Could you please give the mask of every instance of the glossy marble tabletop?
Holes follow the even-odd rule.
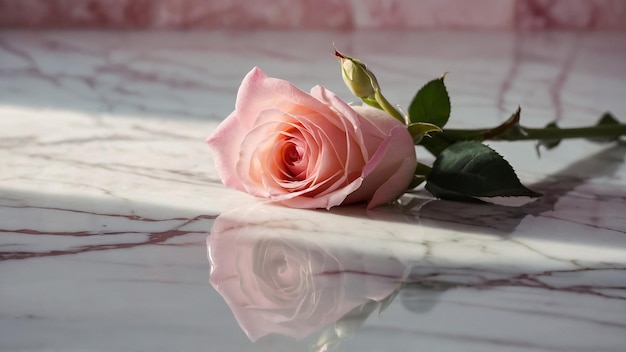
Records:
[[[0,351],[626,351],[626,145],[564,140],[558,148],[537,154],[533,143],[490,143],[514,165],[523,182],[545,195],[536,201],[513,205],[467,204],[432,199],[422,189],[404,196],[397,203],[370,210],[361,205],[319,211],[287,209],[222,187],[203,139],[232,111],[239,82],[253,66],[260,66],[268,75],[286,79],[306,90],[320,83],[349,101],[353,99],[343,84],[332,46],[364,60],[376,72],[389,100],[406,107],[419,86],[445,72],[453,106],[451,123],[458,127],[485,127],[504,121],[520,104],[525,125],[542,126],[556,119],[562,127],[593,123],[607,110],[626,122],[626,41],[621,33],[372,32],[74,32],[0,31]],[[418,157],[428,162],[426,152],[418,149]]]

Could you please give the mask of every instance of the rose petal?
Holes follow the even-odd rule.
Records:
[[[369,202],[366,208],[371,209],[383,204],[390,202],[406,191],[409,184],[415,171],[416,165],[415,159],[410,158],[406,158],[388,180],[381,185],[376,191]],[[406,175],[410,175],[411,177],[407,177]]]
[[[371,120],[384,129],[390,128],[384,141],[379,145],[378,149],[363,169],[362,177],[364,181],[361,188],[349,196],[346,202],[369,201],[368,207],[372,208],[390,201],[396,198],[406,190],[413,176],[417,162],[412,138],[403,125],[395,120],[390,120],[390,116],[381,115],[379,111],[372,108],[362,108],[354,109],[363,112]]]
[[[235,111],[228,116],[206,140],[212,151],[216,167],[222,181],[227,186],[242,191],[247,191],[236,173],[236,166],[242,142],[247,134],[254,126],[261,112],[269,107],[279,110],[286,111],[297,109],[304,109],[308,111],[329,111],[329,108],[313,97],[286,81],[267,77],[259,68],[255,67],[245,76],[239,88],[235,106]]]
[[[290,206],[302,208],[321,207],[327,208],[344,203],[359,201],[370,201],[370,207],[384,199],[381,188],[392,193],[391,200],[402,192],[404,179],[413,175],[410,170],[411,160],[416,158],[412,140],[404,125],[382,111],[368,107],[351,107],[331,92],[320,86],[314,87],[310,95],[300,90],[287,81],[267,77],[259,68],[255,68],[246,75],[238,92],[235,110],[216,130],[207,141],[212,150],[220,177],[227,186],[261,197],[282,202]]]
[[[241,144],[246,132],[244,127],[240,121],[236,118],[236,112],[231,113],[206,140],[212,152],[216,169],[224,185],[242,191],[246,191],[236,172],[236,165],[239,155]]]
[[[294,208],[312,209],[319,208],[324,208],[329,209],[335,206],[342,204],[347,197],[361,186],[363,180],[362,178],[358,178],[343,187],[321,197],[306,197],[299,194],[297,200],[293,197],[285,198],[280,200],[281,203]]]

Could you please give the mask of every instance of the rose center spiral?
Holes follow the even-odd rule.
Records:
[[[286,164],[292,166],[298,163],[302,160],[302,148],[301,148],[294,143],[290,142],[286,144],[286,145],[284,153],[284,160]]]
[[[290,178],[297,179],[302,179],[302,175],[305,169],[306,165],[303,159],[305,149],[297,139],[286,139],[281,151],[283,164],[286,169],[286,173]]]

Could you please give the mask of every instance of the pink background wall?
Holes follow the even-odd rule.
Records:
[[[515,28],[528,29],[575,29],[626,30],[626,1],[622,0],[0,0],[0,27],[89,28],[306,28],[326,29],[401,28],[476,28],[499,29]]]

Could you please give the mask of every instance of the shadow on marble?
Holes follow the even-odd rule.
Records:
[[[67,256],[96,251],[111,251],[151,245],[185,245],[185,236],[204,233],[211,225],[216,216],[198,210],[147,203],[118,197],[110,193],[97,197],[56,194],[0,188],[0,218],[2,222],[1,229],[3,243],[0,247],[0,261],[61,256]]]
[[[513,289],[543,292],[549,295],[570,295],[618,302],[626,299],[626,293],[615,280],[626,268],[623,252],[626,239],[597,233],[592,241],[584,238],[588,233],[555,232],[534,237],[533,231],[554,220],[540,221],[533,227],[534,217],[529,215],[531,225],[513,227],[510,233],[474,224],[457,224],[454,230],[445,225],[446,221],[422,220],[423,209],[434,201],[403,197],[404,201],[414,204],[415,208],[408,211],[400,205],[391,205],[369,210],[359,205],[323,211],[292,209],[263,202],[255,202],[221,214],[216,220],[207,241],[211,270],[211,283],[226,301],[240,325],[253,342],[274,333],[302,340],[313,346],[334,346],[343,340],[339,331],[350,331],[344,337],[353,336],[371,314],[377,310],[381,315],[398,295],[404,308],[413,313],[427,314],[444,302],[451,292],[470,292],[480,297],[482,293]],[[471,210],[482,206],[458,203],[453,213],[469,212],[474,217],[481,216]],[[611,323],[624,329],[626,324]]]
[[[485,203],[468,204],[457,202],[438,200],[427,202],[416,210],[406,209],[424,220],[429,219],[436,220],[436,226],[467,232],[468,226],[494,230],[502,236],[511,236],[522,221],[544,217],[576,223],[593,228],[598,228],[626,235],[626,191],[622,183],[609,181],[617,176],[616,172],[621,172],[626,154],[626,145],[617,144],[570,165],[558,172],[548,176],[545,180],[529,185],[533,189],[539,191],[543,196],[521,206],[507,206]],[[565,241],[577,241],[594,245],[603,243],[596,236],[582,236],[572,232],[569,237],[558,236]],[[555,234],[536,234],[548,239]],[[602,182],[595,181],[600,178],[607,181]]]
[[[219,350],[227,351],[227,346],[236,345],[245,338],[219,296],[209,286],[205,244],[206,233],[213,223],[215,214],[173,195],[170,187],[159,194],[159,201],[151,201],[148,195],[142,199],[125,195],[121,188],[97,189],[73,183],[72,192],[65,192],[54,184],[48,183],[38,189],[0,188],[0,300],[3,304],[0,315],[0,351],[173,351],[177,350],[198,351],[217,344]]]
[[[422,219],[440,220],[440,226],[449,227],[458,230],[462,227],[473,226],[496,230],[504,236],[513,233],[522,220],[529,216],[536,217],[548,214],[558,214],[561,208],[570,208],[574,202],[580,215],[579,220],[583,222],[586,215],[598,213],[598,207],[615,209],[615,214],[626,214],[626,191],[621,183],[615,182],[595,182],[596,179],[615,179],[622,168],[626,155],[626,144],[619,143],[574,163],[540,181],[529,185],[532,189],[542,193],[542,196],[519,206],[508,206],[479,201],[473,204],[441,200],[433,200],[425,203],[414,210],[410,200],[405,208],[409,213],[417,212]],[[612,225],[600,224],[603,219],[601,215],[595,222],[591,221],[586,226],[603,227],[626,233],[626,219],[622,216],[615,218]],[[415,192],[416,197],[427,197],[425,192]],[[604,214],[604,218],[612,216],[612,212]]]

